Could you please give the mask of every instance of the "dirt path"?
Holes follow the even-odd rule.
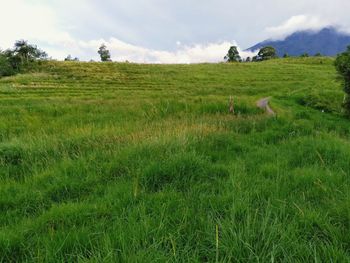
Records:
[[[258,107],[266,111],[267,114],[272,116],[276,116],[276,113],[270,108],[269,103],[270,98],[268,97],[266,98],[264,98],[257,101],[257,107]]]

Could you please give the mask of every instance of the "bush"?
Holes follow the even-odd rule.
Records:
[[[350,116],[350,46],[348,46],[347,51],[343,53],[338,55],[336,60],[335,62],[335,66],[338,72],[342,77],[344,81],[344,90],[346,94],[343,105],[348,115]]]
[[[314,109],[329,113],[334,112],[339,112],[339,107],[337,107],[338,101],[338,97],[333,94],[321,93],[311,93],[298,98],[297,99],[298,103],[301,105],[313,108]]]
[[[10,76],[15,74],[15,71],[11,64],[9,60],[4,54],[0,53],[0,77],[6,76]]]
[[[47,59],[47,54],[43,51],[36,47],[38,46],[28,44],[27,41],[21,40],[15,42],[14,48],[4,51],[0,51],[0,77],[13,75],[21,71],[21,69],[27,69],[34,65],[32,64],[39,60]]]

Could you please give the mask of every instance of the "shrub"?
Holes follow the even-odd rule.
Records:
[[[13,75],[15,72],[12,66],[11,65],[10,61],[7,59],[5,55],[1,54],[0,55],[0,77]]]
[[[13,75],[19,72],[24,68],[30,68],[34,62],[40,60],[47,59],[47,54],[43,51],[38,48],[34,45],[28,44],[28,42],[23,40],[15,42],[14,48],[4,51],[0,51],[0,77]]]
[[[350,46],[348,46],[347,51],[343,53],[338,55],[336,60],[335,62],[335,66],[338,72],[342,77],[344,81],[344,90],[346,94],[344,98],[344,102],[343,105],[346,111],[348,116],[350,116]]]

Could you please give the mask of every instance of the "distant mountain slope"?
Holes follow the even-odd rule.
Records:
[[[317,32],[311,31],[302,31],[296,32],[287,37],[283,40],[276,41],[272,40],[267,40],[260,43],[246,50],[251,51],[257,50],[265,46],[272,46],[276,49],[279,56],[282,56],[286,53],[292,56],[298,56],[304,53],[308,53],[309,55],[313,55],[317,53],[328,56],[334,56],[339,53],[343,52],[350,43],[350,35],[345,34],[338,31],[334,27],[329,27],[321,30]]]

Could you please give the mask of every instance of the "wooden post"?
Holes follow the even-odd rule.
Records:
[[[234,114],[234,101],[232,97],[233,96],[230,96],[229,105],[229,112],[233,114]]]

